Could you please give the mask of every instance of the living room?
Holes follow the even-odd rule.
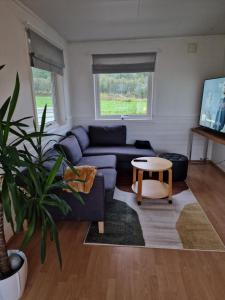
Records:
[[[55,208],[47,209],[53,219],[51,224],[57,228],[60,249],[49,238],[41,235],[42,219],[37,222],[33,231],[31,214],[22,214],[15,204],[22,205],[17,198],[11,204],[15,212],[9,212],[7,199],[3,186],[1,200],[5,216],[4,229],[5,243],[0,244],[0,299],[133,299],[225,299],[224,245],[225,241],[224,222],[224,195],[225,147],[224,128],[217,130],[214,124],[209,126],[203,112],[208,109],[224,122],[224,101],[217,114],[217,103],[212,103],[215,95],[224,100],[225,45],[225,3],[219,0],[181,1],[110,0],[76,1],[61,1],[1,0],[0,5],[0,88],[2,133],[9,138],[4,149],[9,145],[17,145],[19,158],[25,160],[29,172],[36,171],[36,164],[32,167],[31,162],[35,156],[32,151],[37,151],[30,138],[42,137],[48,151],[48,160],[44,166],[54,179],[52,183],[43,175],[42,184],[65,184],[55,195],[49,194],[57,209],[68,213],[62,217]],[[14,113],[6,127],[4,116],[10,111],[4,110],[3,104],[9,96]],[[13,263],[26,267],[23,284],[17,288],[16,281],[22,281],[18,268],[13,272]],[[7,258],[3,257],[5,249],[21,249],[24,256],[19,260],[17,253]],[[16,163],[13,152],[8,155],[1,150],[1,163],[9,159],[11,165]],[[32,173],[23,173],[15,166],[17,172],[29,181]],[[62,160],[55,174],[50,171],[56,168],[57,154]],[[15,129],[22,142],[18,147],[15,138]],[[5,260],[11,269],[11,273],[4,272]],[[27,124],[26,135],[20,126],[23,121]],[[10,176],[16,177],[14,171],[8,178],[8,189],[10,190]],[[16,228],[14,233],[10,223],[11,217]],[[32,116],[30,119],[11,124],[15,121]],[[46,118],[42,129],[42,117],[46,112]],[[31,190],[24,196],[31,199]],[[4,134],[12,124],[9,134]],[[1,149],[4,145],[4,137],[1,141]],[[85,176],[79,177],[76,170]],[[37,128],[32,125],[33,117]],[[27,240],[21,246],[24,236]],[[40,259],[39,244],[42,249]],[[23,142],[29,146],[23,148]]]

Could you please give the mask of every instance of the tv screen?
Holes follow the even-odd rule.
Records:
[[[210,79],[204,81],[203,95],[202,100],[202,104],[200,118],[200,126],[202,126],[221,133],[225,133],[225,77],[222,78]]]

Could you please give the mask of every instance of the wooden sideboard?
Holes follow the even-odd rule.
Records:
[[[210,132],[200,127],[196,127],[191,129],[190,140],[189,154],[188,156],[190,161],[191,159],[192,153],[193,139],[193,135],[196,134],[197,134],[204,137],[205,139],[205,144],[203,152],[203,160],[207,161],[207,156],[209,140],[211,140],[216,143],[225,145],[225,136],[220,135],[212,132]]]

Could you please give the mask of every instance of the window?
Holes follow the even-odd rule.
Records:
[[[122,118],[131,117],[146,117],[150,115],[151,97],[151,89],[153,74],[146,72],[141,73],[126,73],[106,74],[102,74],[96,75],[95,82],[97,94],[96,97],[97,103],[96,103],[98,115],[100,117],[114,117],[118,116]]]
[[[153,79],[155,60],[155,54],[152,53],[148,54],[126,54],[104,55],[93,55],[93,68],[95,88],[95,107],[96,119],[143,119],[149,119],[151,116]]]
[[[42,115],[45,105],[47,105],[46,124],[51,124],[56,121],[60,123],[62,116],[60,116],[59,102],[55,95],[58,95],[60,89],[57,84],[62,77],[64,69],[64,59],[63,50],[60,49],[41,36],[30,29],[27,29],[28,42],[29,48],[30,64],[32,68],[33,85],[34,97],[34,102],[36,111],[37,121],[38,125],[40,125]]]
[[[54,104],[56,103],[55,98],[55,74],[51,72],[33,67],[32,70],[33,82],[33,86],[35,102],[36,113],[38,125],[42,124],[41,123],[41,119],[42,115],[45,105],[47,105],[46,120],[46,124],[50,124],[54,122],[55,121],[55,117]]]

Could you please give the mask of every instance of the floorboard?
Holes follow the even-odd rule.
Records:
[[[39,248],[37,236],[26,250],[29,263],[29,271],[27,285],[23,300],[63,300],[116,300],[134,300],[148,299],[157,300],[190,300],[220,300],[225,299],[225,253],[221,252],[154,249],[127,247],[93,246],[82,244],[88,227],[88,223],[68,222],[61,222],[59,228],[63,259],[63,267],[61,272],[59,269],[53,245],[49,244],[46,264],[42,266],[39,261]],[[187,183],[194,193],[223,241],[225,244],[225,195],[224,191],[225,177],[218,169],[211,165],[190,164]],[[21,237],[19,236],[11,240],[10,247],[15,248],[19,245]],[[121,188],[129,189],[128,182],[120,178],[118,183]],[[182,188],[184,184],[176,184],[175,192]]]

